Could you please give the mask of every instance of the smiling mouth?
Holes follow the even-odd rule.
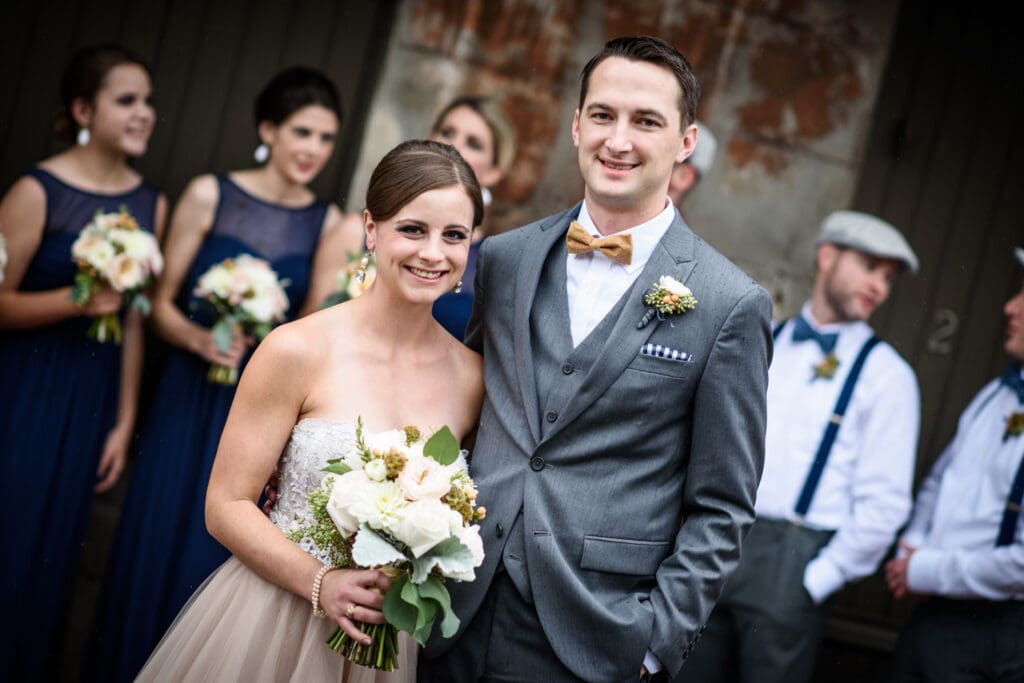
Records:
[[[444,275],[446,271],[428,271],[412,267],[408,267],[409,271],[418,277],[429,280],[438,280]]]
[[[626,171],[631,170],[639,165],[635,163],[619,163],[601,159],[599,159],[603,166],[611,170],[620,171]]]

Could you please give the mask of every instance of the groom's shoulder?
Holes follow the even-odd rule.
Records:
[[[694,234],[694,255],[699,264],[695,274],[698,279],[706,280],[714,286],[709,289],[725,296],[730,299],[736,299],[751,295],[760,298],[771,299],[766,290],[739,266],[706,242],[698,235]]]
[[[515,228],[491,237],[485,240],[485,245],[489,252],[502,252],[519,253],[530,246],[540,232],[555,228],[563,223],[567,224],[578,210],[578,204],[569,208],[528,224]]]

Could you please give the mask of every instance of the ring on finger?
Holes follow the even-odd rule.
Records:
[[[354,603],[350,603],[350,605],[346,608],[345,612],[345,616],[350,619],[354,617],[356,606]]]

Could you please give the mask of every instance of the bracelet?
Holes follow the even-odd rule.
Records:
[[[326,573],[333,568],[325,564],[319,570],[314,580],[311,597],[314,617],[321,618],[328,616],[326,611],[320,608],[320,593],[322,580]]]

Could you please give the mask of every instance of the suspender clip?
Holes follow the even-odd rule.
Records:
[[[842,423],[843,417],[841,414],[833,413],[829,419],[832,424],[839,425]]]

